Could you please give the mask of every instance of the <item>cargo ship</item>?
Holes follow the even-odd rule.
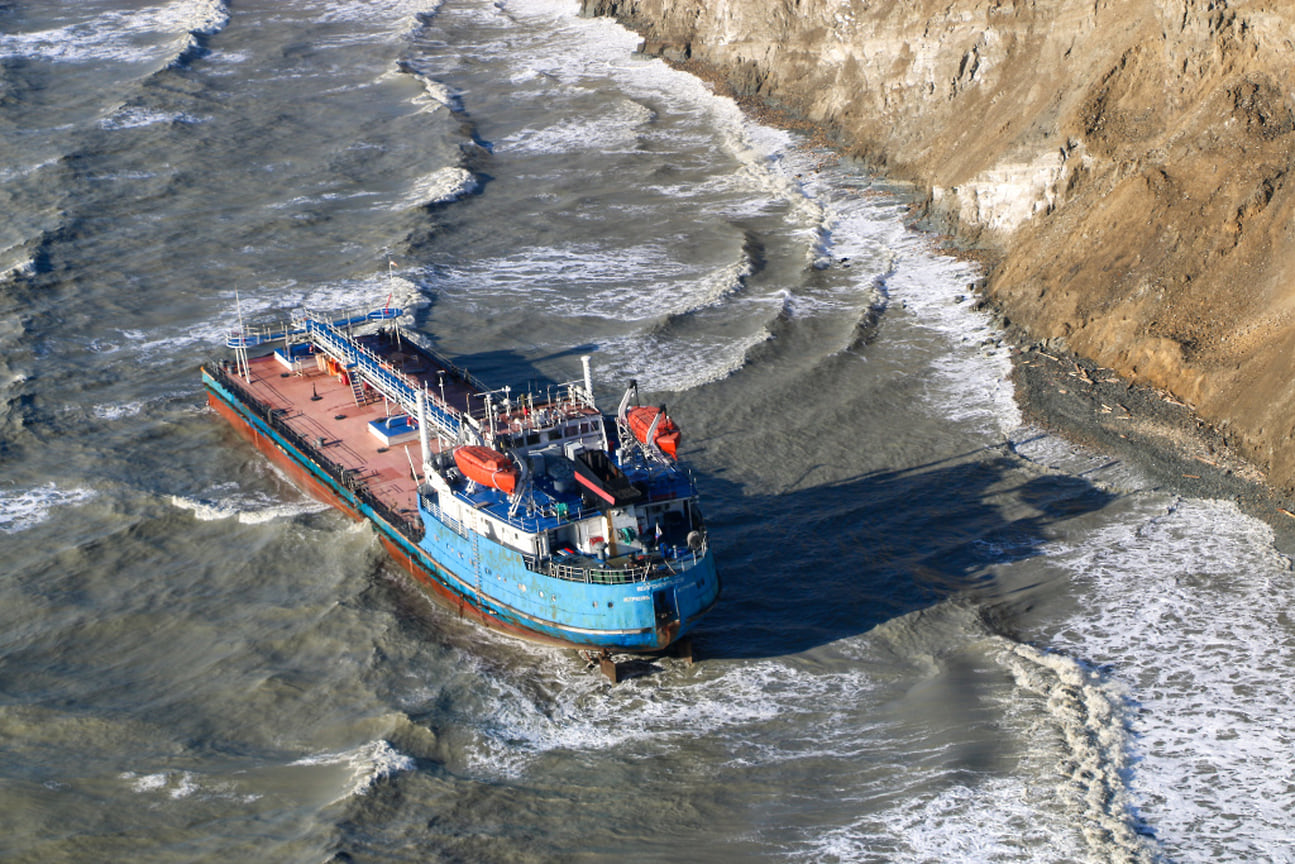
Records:
[[[677,459],[681,432],[663,406],[640,405],[637,386],[631,381],[612,416],[596,408],[588,355],[582,358],[583,378],[539,391],[489,387],[432,348],[421,335],[400,325],[404,310],[389,307],[348,315],[296,314],[280,327],[239,328],[227,337],[228,356],[202,366],[209,404],[304,489],[357,519],[370,521],[390,555],[433,597],[485,627],[534,641],[580,650],[604,665],[616,653],[655,654],[680,645],[719,597],[720,583],[692,475]]]

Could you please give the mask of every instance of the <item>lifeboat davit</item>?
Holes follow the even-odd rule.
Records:
[[[465,477],[482,485],[497,489],[511,495],[515,489],[518,478],[518,469],[505,454],[486,446],[478,445],[470,445],[457,448],[454,452],[455,464]]]
[[[672,458],[676,458],[681,433],[677,425],[664,413],[664,409],[647,406],[638,406],[629,409],[626,414],[626,420],[631,431],[641,443],[647,443],[647,437],[657,416],[662,415],[654,436],[654,445]]]

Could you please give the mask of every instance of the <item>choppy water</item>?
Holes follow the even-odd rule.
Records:
[[[18,0],[0,7],[0,567],[0,858],[16,861],[666,861],[1295,861],[1295,747],[1287,720],[1295,678],[1292,570],[1267,529],[1225,503],[1184,499],[1156,489],[1140,472],[1021,426],[992,324],[962,301],[977,273],[904,228],[902,201],[877,182],[743,116],[692,78],[631,55],[637,40],[608,21],[575,18],[575,0],[86,0],[58,3]],[[421,599],[366,530],[299,494],[203,407],[196,367],[233,321],[236,290],[245,315],[385,300],[389,259],[421,328],[479,376],[513,383],[576,377],[579,352],[592,351],[605,402],[630,375],[672,406],[706,499],[726,594],[697,637],[698,665],[663,660],[655,672],[612,688],[565,653],[528,647],[465,625]]]

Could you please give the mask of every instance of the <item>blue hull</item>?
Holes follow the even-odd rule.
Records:
[[[203,378],[212,406],[310,492],[352,516],[369,521],[392,556],[436,599],[496,630],[540,642],[574,648],[647,653],[661,651],[688,633],[719,598],[720,584],[709,548],[667,577],[602,583],[588,572],[550,567],[551,574],[528,567],[523,554],[442,517],[435,504],[419,498],[420,525],[389,510],[363,488],[347,482],[344,473],[302,438],[237,395],[204,369]]]

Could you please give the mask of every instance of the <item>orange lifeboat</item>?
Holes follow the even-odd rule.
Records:
[[[638,406],[629,409],[625,417],[631,431],[640,442],[647,443],[647,436],[658,415],[662,415],[654,437],[654,442],[657,447],[672,458],[676,458],[681,433],[678,427],[669,417],[664,415],[664,407],[660,408],[645,406]]]
[[[454,452],[455,464],[465,477],[482,485],[492,487],[511,495],[515,489],[518,476],[518,470],[506,455],[489,447],[478,445],[470,445],[457,448]]]

